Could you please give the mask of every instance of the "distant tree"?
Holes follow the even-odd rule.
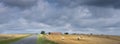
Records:
[[[67,35],[70,33],[67,32],[63,34]]]
[[[48,32],[49,35],[52,33]]]
[[[77,33],[72,33],[72,35],[77,35]]]
[[[45,31],[41,31],[41,34],[45,34]]]
[[[91,32],[90,35],[93,35]]]

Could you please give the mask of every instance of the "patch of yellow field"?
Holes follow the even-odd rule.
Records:
[[[0,34],[0,41],[5,40],[17,38],[27,36],[30,34]]]
[[[60,44],[120,44],[120,40],[112,39],[103,37],[91,36],[82,35],[81,37],[83,38],[79,40],[77,40],[78,35],[49,35],[47,36],[46,37],[46,38]],[[64,40],[61,39],[64,37]],[[118,38],[120,38],[119,36]],[[111,35],[111,37],[112,37],[112,36]],[[115,38],[115,37],[114,36],[114,38]]]

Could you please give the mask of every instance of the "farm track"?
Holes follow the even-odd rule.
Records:
[[[37,44],[37,35],[32,35],[32,36],[25,38],[22,39],[16,42],[10,44]]]

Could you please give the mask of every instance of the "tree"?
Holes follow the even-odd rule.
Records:
[[[41,34],[45,34],[45,31],[41,31]]]
[[[49,32],[48,34],[50,35],[52,33]]]
[[[90,35],[93,35],[91,32]]]
[[[63,34],[67,35],[70,33],[67,32]]]

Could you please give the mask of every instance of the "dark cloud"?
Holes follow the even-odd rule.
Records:
[[[68,32],[73,33],[71,32],[86,33],[95,33],[102,34],[100,33],[105,34],[116,34],[120,35],[118,31],[119,31],[120,23],[120,19],[119,21],[120,17],[120,11],[119,9],[109,8],[103,8],[105,7],[109,7],[109,4],[112,6],[115,4],[112,5],[109,3],[112,3],[112,0],[109,1],[110,0],[103,1],[104,0],[99,1],[101,0],[46,0],[48,1],[44,0],[39,0],[37,4],[38,5],[34,4],[35,3],[34,1],[36,0],[0,0],[1,1],[3,2],[1,3],[0,4],[0,32],[3,33],[31,33],[35,32],[35,33],[39,32],[38,33],[42,30],[47,31],[53,31]],[[28,7],[32,7],[32,8],[30,9],[21,10],[19,8],[25,8],[30,8]],[[11,8],[11,7],[20,7],[16,8]],[[107,3],[102,3],[103,2],[107,2],[107,1],[109,2]],[[9,7],[4,6],[6,5],[9,6]],[[99,2],[100,3],[95,3],[95,2]],[[101,2],[102,4],[100,4]],[[37,5],[35,6],[33,5]],[[25,3],[22,3],[23,2]],[[83,5],[85,6],[82,6]],[[33,6],[35,7],[33,7],[32,6]]]
[[[35,5],[36,5],[37,1],[38,0],[0,0],[1,2],[2,3],[7,6],[14,7],[25,8],[29,8]]]
[[[86,2],[85,5],[95,6],[104,7],[110,7],[119,8],[120,6],[119,7],[120,3],[120,0],[94,0],[92,1]]]
[[[52,0],[46,0],[50,3],[55,3],[59,6],[64,6],[71,7],[84,6],[94,6],[103,7],[107,7],[120,8],[120,0],[54,0],[50,1]]]

